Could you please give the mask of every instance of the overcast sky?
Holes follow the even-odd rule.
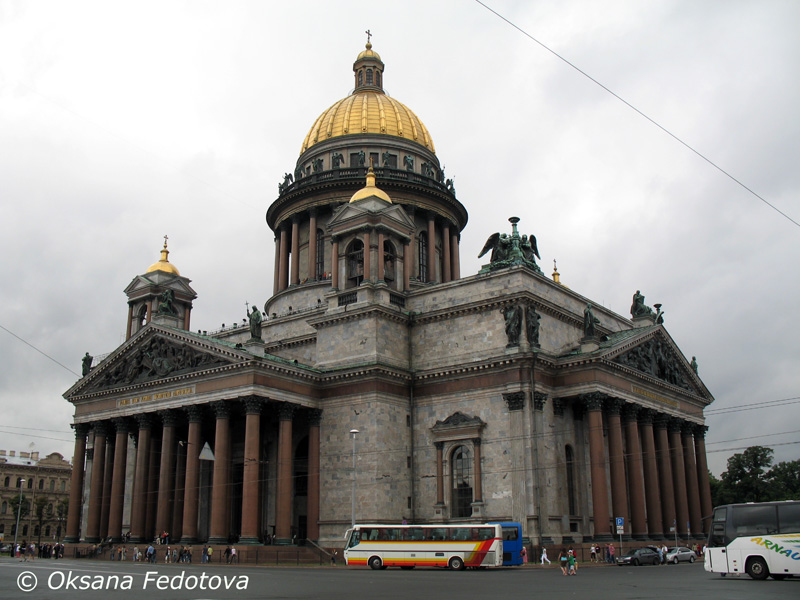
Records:
[[[72,455],[72,406],[61,396],[77,379],[83,354],[105,355],[124,341],[127,306],[123,288],[158,258],[163,235],[169,234],[170,259],[198,292],[191,327],[211,330],[244,318],[245,302],[262,304],[272,292],[274,243],[264,215],[285,172],[292,172],[304,137],[319,114],[353,88],[352,63],[366,42],[366,28],[385,64],[385,89],[419,116],[432,135],[438,155],[470,216],[461,244],[462,275],[475,274],[483,263],[476,257],[490,233],[509,230],[508,216],[520,216],[520,232],[536,234],[545,274],[557,259],[563,284],[626,317],[634,290],[641,289],[649,305],[662,302],[667,330],[688,357],[697,356],[701,377],[717,400],[707,410],[709,466],[719,476],[732,452],[754,444],[774,446],[777,461],[800,458],[800,275],[800,228],[580,73],[474,1],[351,2],[82,1],[0,2],[0,409],[0,448]],[[793,1],[485,1],[491,8],[613,91],[798,222],[800,218],[800,35],[800,3]],[[70,369],[65,369],[13,336],[9,331]]]

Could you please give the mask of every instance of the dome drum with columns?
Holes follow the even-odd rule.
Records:
[[[63,394],[74,405],[75,451],[67,531],[69,542],[120,541],[125,531],[138,543],[168,530],[172,543],[238,543],[241,563],[259,560],[258,544],[288,545],[305,537],[324,547],[341,549],[354,502],[357,521],[426,523],[518,521],[533,544],[584,544],[616,540],[613,517],[625,517],[625,539],[672,540],[675,522],[680,539],[702,539],[712,509],[705,446],[704,409],[714,398],[659,319],[636,293],[631,320],[561,284],[561,273],[546,278],[535,264],[540,250],[533,235],[519,235],[517,217],[510,217],[512,234],[490,233],[482,254],[492,250],[489,266],[474,274],[460,275],[459,242],[468,214],[442,176],[428,130],[410,110],[383,94],[383,63],[369,43],[354,64],[355,92],[321,114],[304,140],[298,167],[299,181],[289,176],[266,215],[275,239],[274,280],[255,280],[254,297],[235,299],[223,329],[191,332],[189,317],[196,294],[168,258],[166,238],[160,259],[125,288],[129,303],[126,340]],[[258,307],[272,285],[263,316]]]

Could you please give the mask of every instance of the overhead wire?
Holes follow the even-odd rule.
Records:
[[[795,225],[800,227],[800,223],[778,208],[730,173],[699,151],[662,125],[583,70],[560,54],[539,40],[522,28],[480,0],[474,0],[480,5],[503,21],[540,46],[598,86],[631,109],[717,170],[748,192],[753,196]]]

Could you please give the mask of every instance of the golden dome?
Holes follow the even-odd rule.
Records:
[[[332,105],[317,118],[304,140],[301,150],[301,154],[316,144],[333,138],[351,135],[373,134],[400,137],[418,143],[435,154],[433,141],[426,127],[411,109],[400,102],[386,95],[383,89],[383,64],[378,53],[372,50],[372,45],[367,42],[366,49],[359,54],[354,64],[356,87],[352,94]]]
[[[174,265],[168,261],[167,236],[163,236],[165,237],[164,245],[161,251],[161,257],[159,261],[153,264],[147,269],[146,273],[150,273],[156,271],[160,271],[180,276],[178,269]]]
[[[391,204],[392,202],[387,193],[375,186],[376,177],[372,167],[370,165],[366,178],[366,186],[354,193],[349,202],[352,203],[374,196]]]

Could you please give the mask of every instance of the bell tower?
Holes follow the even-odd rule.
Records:
[[[160,260],[150,266],[144,274],[136,276],[124,290],[128,298],[129,310],[126,331],[127,340],[151,322],[179,329],[190,330],[190,316],[193,300],[198,296],[190,286],[190,280],[180,275],[179,271],[168,259],[169,251],[167,247],[168,236],[165,235]]]

